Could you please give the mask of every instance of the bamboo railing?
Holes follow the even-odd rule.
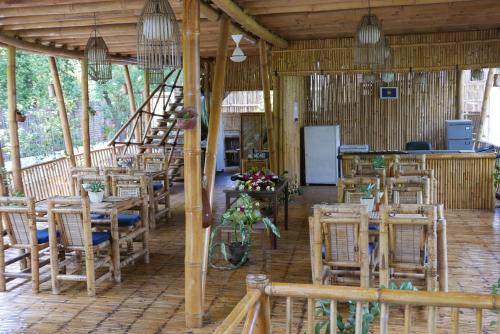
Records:
[[[306,333],[315,333],[316,322],[326,319],[316,319],[316,302],[321,299],[330,300],[330,334],[337,333],[337,317],[339,313],[338,302],[380,303],[381,307],[389,310],[390,306],[404,306],[404,313],[397,307],[393,308],[398,312],[403,313],[403,333],[408,334],[417,324],[412,322],[412,311],[417,307],[445,308],[452,307],[449,323],[439,323],[446,328],[451,328],[451,333],[458,334],[460,326],[460,315],[463,309],[471,309],[475,311],[475,333],[482,334],[483,314],[485,310],[500,311],[500,295],[454,292],[405,291],[401,290],[339,286],[327,286],[307,284],[281,283],[270,283],[265,275],[247,275],[247,293],[228,316],[215,331],[216,334],[240,332],[245,333],[271,333],[271,317],[268,306],[270,297],[286,297],[286,319],[285,328],[287,334],[296,331],[293,327],[293,299],[307,299],[307,314],[305,327]],[[380,324],[376,333],[388,334],[389,312],[387,316],[378,318]],[[437,317],[427,317],[427,333],[437,333]],[[355,333],[362,333],[362,321],[358,318],[363,315],[359,312],[356,316],[356,326]],[[500,312],[496,318],[500,324]],[[242,330],[240,330],[243,319],[245,320]],[[500,333],[500,326],[497,326],[497,333]]]
[[[43,200],[52,196],[72,196],[69,178],[70,165],[68,157],[62,157],[60,158],[32,165],[21,169],[22,180],[24,188],[24,194],[29,197],[33,197],[37,201]],[[91,151],[92,166],[99,168],[113,166],[113,147],[104,148]],[[75,155],[77,166],[84,166],[83,153]],[[9,184],[12,184],[12,172],[8,171],[6,175]]]

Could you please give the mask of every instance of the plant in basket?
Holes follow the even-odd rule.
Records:
[[[370,184],[360,186],[357,191],[362,194],[361,196],[360,203],[368,206],[368,212],[373,211],[375,200],[376,191],[375,184],[370,183]]]
[[[375,156],[371,161],[372,167],[375,169],[381,169],[386,167],[387,166],[387,162],[385,158],[382,156]]]
[[[277,183],[280,181],[280,177],[267,170],[261,170],[254,169],[244,174],[236,174],[231,177],[232,181],[236,181],[235,189],[242,191],[246,190],[255,191],[274,191]]]
[[[197,118],[197,113],[193,107],[187,107],[180,111],[175,113],[175,115],[177,122],[178,126],[182,129],[191,129],[195,127],[196,126]]]
[[[235,206],[226,210],[221,219],[221,223],[212,231],[209,253],[210,265],[215,268],[225,270],[231,270],[239,267],[246,263],[250,251],[252,227],[255,223],[259,222],[263,223],[268,233],[272,233],[280,238],[280,232],[276,225],[268,218],[262,215],[259,208],[260,204],[256,201],[246,194],[242,194],[238,199]],[[225,261],[229,265],[218,265],[213,262],[214,251],[218,247]],[[217,241],[216,239],[220,234],[220,230],[231,231],[231,238],[232,242],[228,243],[223,240]]]

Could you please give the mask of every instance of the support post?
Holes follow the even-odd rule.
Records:
[[[148,71],[144,69],[144,81],[143,79],[144,86],[143,90],[144,100],[148,102],[147,103],[145,107],[146,112],[147,112],[144,119],[145,119],[145,130],[143,131],[147,131],[150,122],[152,122],[153,116],[149,113],[151,113],[151,103],[150,98],[148,101],[148,98],[150,94],[150,76]],[[150,152],[152,151],[149,147],[146,151]],[[144,135],[146,134],[142,134],[140,135]]]
[[[1,143],[0,144],[0,188],[1,196],[8,196],[8,185],[7,180],[8,176],[5,167],[5,162],[3,152],[3,147]],[[0,224],[0,231],[3,231],[1,223]]]
[[[7,83],[8,101],[8,113],[9,135],[12,167],[13,189],[16,192],[24,192],[24,189],[22,180],[21,165],[19,140],[18,133],[18,125],[16,119],[16,48],[12,47],[8,47]]]
[[[202,224],[202,198],[201,175],[201,126],[200,117],[198,116],[195,128],[184,131],[184,151],[185,221],[186,229],[185,252],[185,319],[187,328],[198,328],[202,326],[203,309],[202,280],[203,243]],[[184,85],[184,108],[193,108],[200,115],[201,108],[200,93],[200,45],[199,38],[200,32],[199,28],[200,6],[199,0],[184,0],[183,39],[183,63]]]
[[[269,67],[268,58],[267,43],[261,39],[259,43],[260,68],[264,101],[265,118],[266,122],[268,143],[270,166],[271,171],[278,174],[277,167],[275,150],[273,120],[271,101],[270,84]]]
[[[222,108],[221,109],[224,96],[225,77],[226,71],[230,19],[224,14],[220,21],[219,28],[219,37],[215,67],[215,74],[212,91],[210,110],[210,117],[208,127],[207,148],[205,160],[205,174],[208,180],[207,189],[210,204],[212,207],[213,197],[213,192],[215,180],[216,165],[217,145]]]
[[[49,59],[49,64],[56,97],[57,104],[62,127],[65,146],[66,153],[69,157],[70,167],[76,167],[76,162],[70,128],[68,120],[67,113],[64,100],[64,97],[59,76],[55,57],[51,56]]]
[[[456,96],[456,109],[457,111],[456,118],[460,120],[465,118],[464,113],[464,89],[465,75],[465,71],[457,68],[457,76],[456,81],[457,79]]]
[[[136,106],[135,97],[128,67],[128,65],[124,65],[123,67],[124,71],[125,85],[126,85],[127,93],[129,98],[130,114],[132,116],[134,115],[136,110]],[[139,121],[134,131],[135,138],[137,142],[141,141],[141,124]],[[146,96],[145,99],[147,98]]]
[[[488,115],[491,92],[493,85],[495,70],[493,67],[488,70],[487,80],[486,81],[481,110],[480,118],[480,122],[478,127],[478,131],[476,137],[476,147],[479,147],[481,140],[483,137],[483,133],[486,119]]]
[[[269,280],[265,274],[249,274],[246,279],[247,293],[258,289],[261,293],[259,300],[249,309],[242,333],[265,334],[271,334],[271,322],[270,301],[269,296],[265,294],[265,287],[269,284]]]
[[[84,167],[91,167],[92,163],[91,160],[90,137],[89,120],[89,104],[88,81],[88,61],[84,58],[80,61],[81,67],[82,95],[82,124],[83,150],[83,157]]]

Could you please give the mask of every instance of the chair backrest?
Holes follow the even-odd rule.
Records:
[[[110,193],[110,187],[109,176],[99,175],[81,175],[77,177],[76,188],[76,194],[78,195],[82,195],[83,185],[87,184],[94,181],[100,182],[104,184],[104,195],[109,197]]]
[[[71,188],[73,195],[80,195],[79,192],[78,182],[77,180],[79,176],[84,175],[99,175],[99,168],[97,167],[75,167],[70,169],[70,182],[72,189]]]
[[[430,185],[431,183],[428,177],[411,176],[413,177],[388,178],[388,190],[390,199],[393,204],[431,204],[430,197],[431,190]]]
[[[51,229],[58,229],[61,235],[61,239],[65,247],[79,249],[86,246],[92,245],[92,235],[90,215],[90,205],[88,197],[84,196],[85,197],[74,197],[50,199],[48,201],[49,224]]]
[[[167,169],[167,161],[168,157],[166,154],[158,153],[144,153],[142,156],[142,165],[144,170],[150,172],[152,172],[163,171]]]
[[[408,205],[393,205],[383,206],[381,215],[382,219],[381,224],[381,231],[388,231],[388,239],[381,238],[381,249],[388,249],[389,263],[390,267],[396,266],[409,268],[422,267],[426,264],[426,259],[429,255],[427,246],[429,237],[436,241],[436,207],[432,205]],[[388,240],[388,245],[384,245],[385,240]]]
[[[148,191],[148,186],[146,182],[146,178],[144,176],[118,175],[111,175],[111,181],[112,195],[114,196],[131,198],[129,197],[143,197],[147,195]]]
[[[3,224],[9,236],[10,243],[13,245],[19,245],[26,246],[38,243],[36,229],[36,220],[34,198],[28,197],[0,197],[0,212]]]
[[[405,149],[409,151],[414,150],[432,150],[432,146],[431,143],[423,141],[414,141],[410,142],[407,142],[405,146]]]
[[[421,170],[425,170],[426,166],[426,157],[425,153],[420,155],[402,155],[404,156],[396,155],[394,157],[394,161],[393,165],[392,176],[398,176],[402,173],[417,171]]]
[[[314,241],[313,242],[314,247],[312,251],[314,260],[313,269],[315,283],[321,284],[322,280],[322,268],[324,265],[336,267],[360,268],[361,272],[361,286],[369,286],[369,264],[368,241],[368,214],[366,206],[355,204],[335,204],[333,205],[315,205],[312,224]],[[323,258],[323,243],[325,248],[324,259]]]
[[[116,158],[116,166],[119,167],[128,168],[132,168],[136,169],[140,168],[139,163],[139,157],[136,155],[117,155]]]
[[[124,175],[128,174],[131,170],[129,168],[123,167],[104,167],[103,170],[103,175],[106,176],[110,176],[116,174]]]
[[[340,203],[358,203],[361,196],[360,187],[372,184],[374,185],[374,191],[379,192],[381,183],[380,178],[376,177],[358,176],[356,177],[350,177],[342,178],[338,179],[338,186],[337,201]]]

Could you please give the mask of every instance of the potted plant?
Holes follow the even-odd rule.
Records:
[[[371,160],[372,166],[375,170],[380,169],[385,169],[387,165],[387,162],[383,156],[376,156]]]
[[[188,107],[186,108],[185,108],[181,111],[175,113],[175,117],[176,117],[179,128],[184,129],[191,129],[195,127],[196,126],[197,118],[197,114],[193,107]]]
[[[90,202],[93,203],[99,203],[103,201],[104,195],[104,188],[105,190],[104,184],[100,181],[96,180],[90,182],[83,185],[84,189],[88,192]]]
[[[358,190],[362,195],[361,199],[360,200],[360,204],[366,205],[368,208],[368,212],[373,211],[373,209],[375,202],[375,194],[376,188],[375,190],[375,185],[370,183],[370,184],[365,185],[361,186]]]
[[[496,162],[495,167],[495,171],[493,175],[494,179],[494,185],[496,189],[496,197],[500,199],[500,159],[497,159]]]
[[[229,270],[237,268],[246,263],[251,245],[251,238],[252,228],[255,223],[259,222],[263,223],[268,233],[273,233],[279,238],[280,234],[279,230],[270,219],[262,215],[259,208],[260,204],[246,194],[242,194],[237,201],[237,205],[226,210],[221,219],[221,223],[212,231],[209,253],[210,263],[212,267],[224,270]],[[229,226],[232,231],[232,242],[227,243],[223,240],[217,242],[215,239],[220,233],[220,229],[228,228]],[[218,266],[213,263],[212,258],[214,254],[213,252],[215,248],[219,248],[224,260],[229,263],[229,266]]]
[[[25,122],[26,118],[26,116],[24,112],[23,112],[18,109],[16,109],[16,121],[19,122]]]

